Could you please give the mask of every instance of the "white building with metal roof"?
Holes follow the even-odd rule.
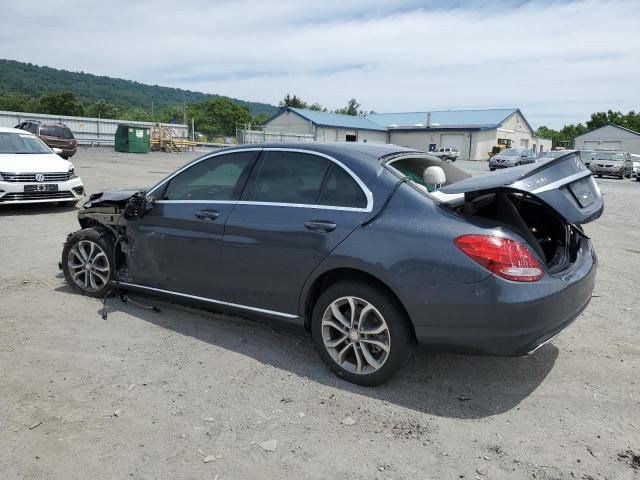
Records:
[[[576,137],[574,141],[574,147],[578,150],[610,150],[626,152],[634,154],[640,154],[640,133],[614,124],[609,124]]]
[[[265,124],[265,133],[285,133],[305,135],[312,135],[315,141],[323,141],[327,142],[344,141],[380,143],[388,143],[387,128],[369,120],[364,117],[339,114],[289,107],[268,120]]]
[[[551,140],[538,138],[520,110],[516,108],[504,109],[431,111],[399,113],[375,113],[361,117],[314,111],[289,107],[273,117],[265,124],[265,131],[271,133],[308,135],[316,141],[345,141],[383,143],[389,143],[414,148],[425,151],[436,151],[442,147],[456,147],[460,152],[460,159],[482,160],[487,159],[492,148],[499,143],[511,147],[531,149],[535,152],[551,150]]]

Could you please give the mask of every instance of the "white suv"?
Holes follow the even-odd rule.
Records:
[[[444,160],[456,161],[460,154],[458,149],[455,147],[441,147],[438,151],[433,153],[433,155],[438,157]]]
[[[82,180],[75,175],[73,164],[57,155],[56,149],[52,150],[37,137],[31,133],[18,129],[0,127],[0,205],[8,204],[50,202],[75,203],[84,195],[84,188]]]

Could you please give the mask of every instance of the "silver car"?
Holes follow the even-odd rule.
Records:
[[[605,175],[617,177],[621,179],[627,177],[631,178],[633,170],[633,163],[630,154],[626,152],[610,151],[612,152],[599,152],[589,166],[594,175],[601,177]]]
[[[512,167],[536,162],[536,155],[532,150],[520,148],[509,148],[494,156],[489,161],[489,167],[491,171],[498,169]]]
[[[633,168],[632,177],[635,177],[636,179],[640,179],[640,155],[634,154],[630,154],[633,165]]]

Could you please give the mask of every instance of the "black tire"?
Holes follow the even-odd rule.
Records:
[[[94,228],[86,228],[71,235],[67,240],[64,246],[62,254],[62,267],[65,279],[71,288],[78,292],[91,297],[98,298],[103,298],[112,294],[114,289],[111,283],[114,277],[114,239],[112,234],[105,230]],[[86,252],[85,246],[91,243],[100,248],[104,254],[99,256],[99,263],[97,257],[95,266],[96,270],[99,268],[100,278],[97,274],[94,277],[95,282],[92,286],[90,279],[91,275],[86,272],[82,273],[80,267],[73,268],[73,264],[81,261],[74,250],[74,246],[78,245]],[[87,289],[82,287],[73,277],[74,273],[79,274],[78,278],[80,283],[89,284]],[[106,264],[108,268],[107,273],[103,270]],[[106,277],[106,281],[102,281],[100,277]],[[90,280],[85,280],[88,276]]]
[[[490,171],[494,171],[497,169],[490,167],[490,169],[489,167]]]
[[[602,178],[604,176],[601,174],[597,174],[598,179],[599,178]]]
[[[415,343],[409,320],[397,300],[382,288],[366,281],[346,280],[331,285],[320,295],[313,308],[311,327],[312,337],[317,350],[323,361],[339,376],[350,382],[365,386],[375,386],[384,383],[392,378],[400,370],[411,353]],[[361,373],[357,373],[342,367],[334,358],[325,345],[323,335],[328,330],[322,325],[324,315],[329,313],[331,304],[347,297],[354,297],[356,301],[362,301],[371,305],[382,317],[387,329],[388,336],[383,339],[383,343],[387,343],[388,351],[382,364],[377,370]],[[371,369],[371,364],[365,361],[366,356],[362,353],[363,345],[368,339],[380,340],[380,336],[373,336],[366,333],[362,335],[361,342],[351,342],[348,332],[342,345],[353,344],[349,354],[353,359],[357,352],[364,364],[364,368]],[[366,346],[367,352],[372,352],[375,347]],[[383,356],[382,350],[378,348],[378,352]],[[346,308],[350,309],[347,303]]]
[[[640,183],[640,176],[636,176],[636,181],[639,181]]]

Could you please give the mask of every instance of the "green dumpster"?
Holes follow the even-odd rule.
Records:
[[[149,127],[133,125],[122,124],[117,127],[115,135],[115,151],[119,152],[138,153],[148,153],[150,150],[150,131]]]

